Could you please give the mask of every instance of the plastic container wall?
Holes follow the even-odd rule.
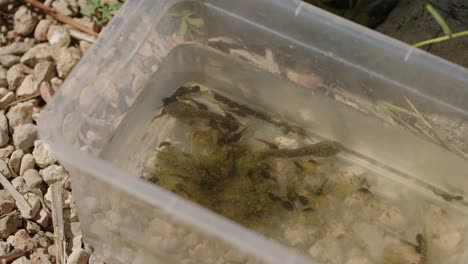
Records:
[[[447,189],[456,188],[463,193],[468,193],[468,164],[466,159],[443,148],[433,152],[433,143],[426,138],[414,135],[390,124],[387,129],[368,129],[369,123],[354,124],[351,118],[359,112],[368,115],[369,119],[382,118],[376,109],[377,102],[390,102],[394,105],[407,107],[405,97],[422,112],[440,115],[468,123],[468,72],[462,68],[298,1],[263,0],[211,1],[131,0],[126,3],[85,57],[76,67],[40,118],[40,134],[50,145],[72,176],[72,183],[85,239],[93,244],[97,252],[106,256],[111,263],[213,263],[219,258],[239,257],[238,261],[245,263],[311,263],[310,261],[277,244],[267,240],[172,194],[138,179],[135,172],[123,170],[101,158],[101,152],[111,139],[139,95],[162,67],[166,56],[177,47],[191,42],[212,47],[227,54],[253,63],[258,67],[295,82],[304,89],[304,94],[294,96],[306,103],[308,93],[322,93],[344,104],[347,108],[331,109],[315,107],[313,119],[303,118],[301,122],[311,125],[319,135],[323,134],[340,141],[348,148],[394,169],[399,173],[410,175],[426,183]],[[188,10],[203,20],[203,25],[194,32],[185,33],[176,17]],[[300,115],[286,102],[282,107],[285,117]],[[344,101],[339,94],[345,94],[356,101]],[[324,113],[335,112],[332,118]],[[468,139],[464,140],[468,151]]]

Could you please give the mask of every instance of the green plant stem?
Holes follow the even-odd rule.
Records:
[[[430,4],[426,2],[425,7],[427,10],[441,27],[445,34],[446,35],[451,36],[452,34],[451,30],[449,26],[444,19],[434,7]]]
[[[443,42],[444,41],[455,38],[466,36],[468,36],[468,30],[466,31],[465,31],[454,33],[450,36],[444,36],[436,38],[431,39],[413,44],[412,46],[415,47],[419,47],[435,43]]]

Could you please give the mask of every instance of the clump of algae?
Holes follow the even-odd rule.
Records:
[[[268,215],[278,209],[278,203],[271,199],[271,195],[278,187],[278,183],[270,174],[269,167],[265,160],[260,159],[250,147],[241,141],[222,145],[224,134],[217,130],[205,128],[191,130],[191,145],[189,151],[184,151],[180,146],[174,145],[164,146],[155,153],[155,159],[149,167],[149,173],[155,176],[154,180],[158,185],[207,208],[232,220],[248,227],[254,227],[260,225],[264,225]]]

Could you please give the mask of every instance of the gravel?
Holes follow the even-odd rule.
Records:
[[[64,80],[91,45],[77,34],[75,30],[58,22],[51,16],[45,15],[39,10],[24,4],[20,1],[0,0],[0,90],[0,177],[4,177],[1,183],[11,187],[0,186],[0,259],[8,255],[7,263],[22,264],[26,263],[41,264],[45,263],[42,258],[48,259],[51,263],[55,263],[55,252],[54,237],[51,213],[51,185],[55,183],[63,183],[62,197],[63,219],[65,224],[67,248],[66,257],[68,263],[87,264],[92,250],[84,248],[81,231],[71,189],[69,176],[45,143],[37,138],[37,126],[38,116],[44,105],[50,102],[53,95],[59,89]],[[58,13],[73,16],[79,14],[80,9],[89,3],[85,0],[55,0],[49,1]],[[96,27],[90,16],[72,17],[90,28]],[[93,255],[93,263],[102,263],[97,256]]]
[[[55,156],[51,151],[48,145],[42,141],[38,140],[34,142],[34,146],[33,155],[37,165],[41,168],[45,168],[57,162],[57,160]]]
[[[7,114],[8,119],[9,121],[9,125],[12,132],[17,127],[21,125],[30,124],[32,123],[32,113],[34,105],[31,101],[29,101],[25,102],[19,103],[12,107],[10,109]]]
[[[2,147],[8,144],[10,138],[9,135],[8,121],[3,111],[0,111],[0,147]]]
[[[14,17],[14,28],[15,32],[21,35],[26,36],[34,31],[34,29],[38,21],[37,17],[33,15],[31,11],[26,6],[22,6],[15,12]]]
[[[24,172],[23,177],[25,182],[27,186],[31,187],[36,188],[40,187],[43,183],[44,182],[42,177],[40,176],[38,171],[34,169],[28,169],[28,170]]]
[[[33,155],[28,153],[24,155],[21,161],[19,174],[20,176],[24,175],[25,172],[30,169],[34,169],[36,163],[34,158]]]
[[[34,67],[34,65],[38,63],[39,61],[44,60],[52,61],[52,47],[47,43],[43,43],[37,45],[32,48],[21,57],[21,62],[29,66]]]
[[[90,254],[83,249],[79,248],[74,250],[73,251],[70,255],[67,260],[67,264],[87,264]]]
[[[39,173],[42,177],[44,180],[49,186],[57,182],[61,182],[65,185],[69,185],[68,180],[69,182],[69,177],[64,168],[60,165],[51,165],[41,170],[40,169]]]
[[[25,75],[19,68],[11,67],[7,72],[7,82],[9,86],[10,90],[14,90],[19,86],[20,86],[25,77]]]
[[[9,165],[12,170],[17,174],[19,173],[20,166],[22,157],[24,156],[24,151],[20,149],[16,149],[12,154],[8,162]]]
[[[4,55],[8,54],[13,55],[22,55],[26,52],[32,48],[32,46],[30,43],[24,42],[15,42],[4,47],[0,47],[0,55]]]
[[[21,224],[21,219],[19,213],[15,212],[14,212],[7,214],[0,217],[0,239],[5,239],[9,237],[10,235],[14,233]]]
[[[0,55],[0,65],[4,66],[4,67],[8,68],[20,62],[20,57],[18,56],[8,54],[6,55]]]
[[[41,20],[40,20],[35,29],[34,34],[34,38],[38,41],[47,41],[47,35],[49,28],[52,23],[53,22],[47,19],[43,19]]]
[[[37,126],[33,124],[25,124],[19,126],[15,128],[13,136],[13,140],[15,147],[23,150],[24,151],[28,150],[29,148],[33,146],[35,141],[37,138]]]
[[[34,80],[38,82],[49,81],[51,80],[51,78],[55,77],[55,64],[51,62],[47,61],[43,61],[41,62],[40,62],[35,65],[33,74]]]

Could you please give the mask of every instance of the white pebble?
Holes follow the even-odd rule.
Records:
[[[48,145],[42,141],[37,139],[34,143],[35,148],[34,149],[32,153],[35,159],[36,163],[40,168],[44,168],[57,162],[55,156],[51,151]]]

